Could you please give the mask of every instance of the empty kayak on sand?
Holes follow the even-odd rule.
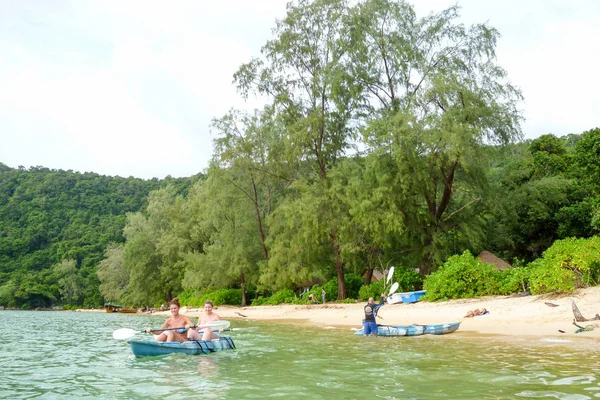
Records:
[[[180,353],[193,355],[206,354],[227,350],[231,350],[235,349],[235,345],[233,341],[230,337],[220,337],[219,339],[211,340],[188,341],[184,342],[161,342],[151,341],[129,340],[128,343],[130,344],[133,354],[137,357],[156,356],[174,353]]]
[[[419,325],[393,326],[389,325],[378,325],[378,336],[416,336],[426,334],[430,334],[437,335],[451,333],[457,330],[461,322],[452,322],[454,323],[441,324]],[[364,335],[364,330],[362,329],[355,332],[355,335]]]

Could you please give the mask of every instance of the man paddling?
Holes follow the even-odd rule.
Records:
[[[376,321],[376,316],[379,308],[383,306],[385,301],[385,296],[382,292],[381,296],[381,300],[379,304],[375,304],[373,296],[369,298],[367,303],[364,308],[365,317],[363,323],[364,335],[367,336],[371,334],[374,336],[378,336],[378,329]]]

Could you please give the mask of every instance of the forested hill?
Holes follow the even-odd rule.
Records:
[[[98,289],[97,265],[104,256],[104,251],[109,244],[124,242],[123,232],[127,213],[143,210],[146,205],[149,192],[167,185],[173,185],[179,193],[186,194],[191,184],[199,179],[199,175],[189,178],[173,178],[145,180],[131,177],[127,178],[105,176],[87,172],[82,173],[37,167],[12,169],[0,162],[0,304],[15,307],[46,307],[57,303],[58,299],[76,296],[85,306],[99,306],[102,302]],[[68,287],[84,288],[85,293],[68,293]],[[69,286],[65,280],[77,279],[76,285]],[[77,270],[77,274],[71,274],[73,269]]]

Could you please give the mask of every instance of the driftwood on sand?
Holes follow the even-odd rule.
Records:
[[[594,318],[588,319],[584,318],[575,303],[571,298],[571,302],[573,313],[575,317],[575,321],[578,322],[583,322],[596,320],[600,320],[600,315],[596,314]]]

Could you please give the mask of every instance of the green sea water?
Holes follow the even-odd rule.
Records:
[[[110,399],[181,399],[185,398],[234,399],[284,398],[289,399],[522,399],[529,398],[586,399],[600,398],[600,353],[597,342],[592,340],[563,341],[540,338],[475,337],[459,330],[449,335],[387,338],[358,337],[349,329],[320,329],[243,320],[232,321],[232,327],[240,329],[227,334],[235,340],[236,350],[197,356],[175,354],[160,357],[134,358],[127,342],[112,339],[112,331],[121,328],[141,329],[160,326],[165,318],[121,314],[65,312],[0,311],[0,399],[74,399],[87,398]],[[148,335],[139,334],[138,338],[152,338]]]

